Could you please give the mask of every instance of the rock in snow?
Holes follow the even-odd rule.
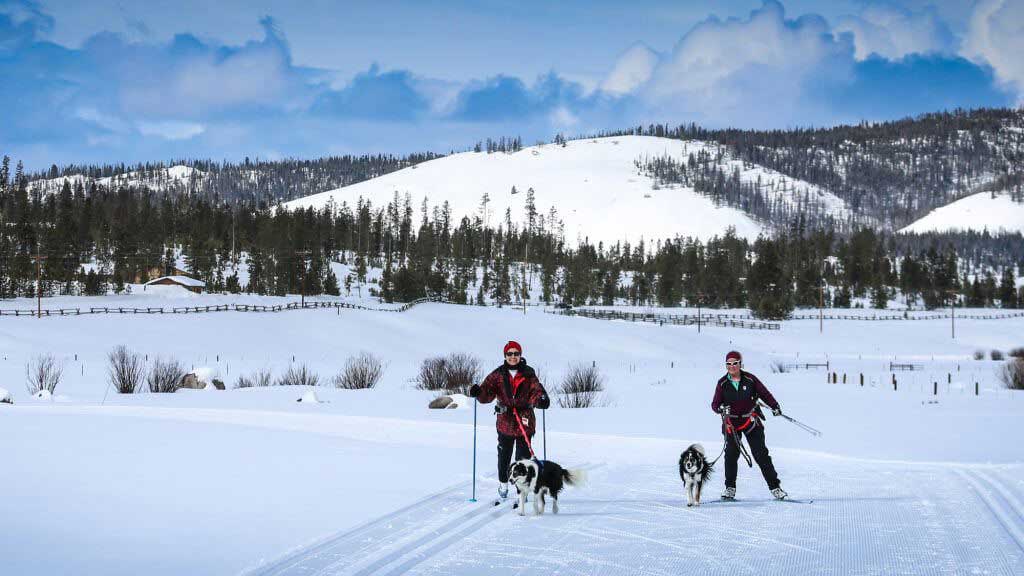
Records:
[[[308,403],[322,403],[319,399],[314,390],[311,389],[304,393],[302,397],[297,400],[297,402]]]
[[[13,404],[13,399],[10,393],[6,389],[0,388],[0,403]]]

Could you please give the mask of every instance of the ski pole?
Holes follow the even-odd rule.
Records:
[[[780,412],[780,416],[802,429],[816,437],[822,436],[822,432],[819,430],[801,422],[787,415]],[[759,402],[761,406],[767,409],[771,409],[769,407]]]
[[[542,429],[543,451],[543,456],[545,461],[547,460],[546,453],[546,408],[542,412]]]
[[[477,428],[477,408],[478,402],[476,398],[474,398],[473,423],[473,446],[472,469],[472,496],[469,502],[478,502],[475,496],[476,490],[476,450]]]

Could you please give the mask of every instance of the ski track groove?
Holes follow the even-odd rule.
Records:
[[[1003,496],[1003,503],[991,493],[994,492],[1001,495],[1001,488],[987,479],[985,474],[981,473],[975,475],[969,470],[956,470],[960,476],[966,480],[980,500],[984,503],[1006,534],[1018,547],[1024,554],[1024,534],[1019,523],[1021,516],[1019,511],[1007,509],[1013,507],[1012,503]],[[1017,516],[1017,522],[1012,518]]]
[[[300,548],[265,566],[256,568],[246,573],[250,576],[276,576],[297,573],[292,570],[298,570],[302,573],[322,574],[323,567],[311,572],[307,569],[303,569],[301,565],[312,560],[323,558],[333,550],[343,545],[366,539],[370,531],[386,529],[391,522],[403,516],[410,516],[424,509],[431,509],[439,502],[465,489],[470,482],[461,482],[385,515],[371,520],[314,544]]]

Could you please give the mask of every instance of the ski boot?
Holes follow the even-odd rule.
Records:
[[[781,487],[777,487],[771,490],[771,495],[777,500],[781,500],[785,499],[788,495]]]
[[[729,500],[727,501],[735,500],[736,492],[736,487],[726,487],[724,491],[721,496],[721,500]]]

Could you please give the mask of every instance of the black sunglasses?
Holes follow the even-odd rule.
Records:
[[[741,365],[741,361],[727,361],[726,364],[728,366],[736,366]]]
[[[519,357],[521,356],[521,352],[507,352],[506,351],[505,356],[512,357]]]

